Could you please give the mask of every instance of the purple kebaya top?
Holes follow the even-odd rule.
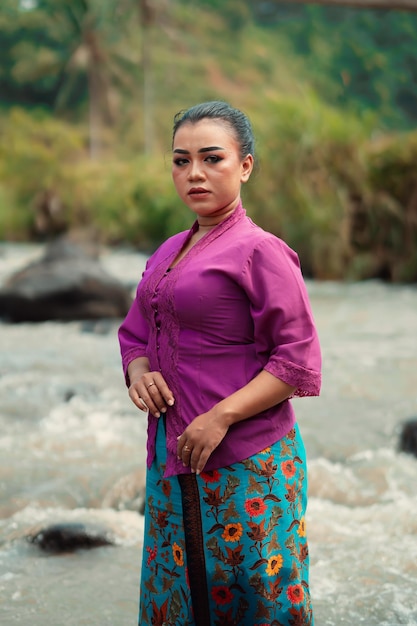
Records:
[[[148,356],[151,371],[160,371],[173,393],[175,404],[166,411],[167,462],[165,476],[191,472],[176,457],[177,438],[196,416],[210,410],[214,405],[246,384],[264,369],[295,388],[294,396],[313,396],[319,394],[321,382],[321,352],[307,293],[296,253],[281,240],[254,224],[240,203],[234,213],[202,237],[175,266],[169,269],[183,246],[198,228],[197,221],[190,230],[171,237],[149,258],[133,304],[119,330],[119,337],[124,371],[128,382],[127,367],[134,358]],[[296,419],[290,400],[285,400],[272,408],[232,425],[219,445],[212,453],[205,467],[206,472],[244,459],[277,441],[289,432]],[[149,467],[154,459],[157,418],[149,414],[148,425],[147,462]]]

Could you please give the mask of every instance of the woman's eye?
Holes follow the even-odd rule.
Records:
[[[178,166],[182,166],[186,164],[188,161],[187,159],[181,158],[175,158],[173,161],[174,164]]]
[[[217,155],[211,155],[205,158],[208,163],[216,163],[221,161],[223,159]]]

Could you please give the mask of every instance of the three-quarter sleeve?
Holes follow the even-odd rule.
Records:
[[[272,236],[258,243],[243,268],[243,286],[249,299],[254,327],[255,342],[259,359],[264,365],[265,370],[292,386],[296,387],[294,396],[313,396],[319,394],[321,383],[321,351],[307,291],[296,253],[281,240]]]
[[[127,373],[127,369],[130,362],[139,357],[147,357],[147,350],[149,330],[146,320],[141,313],[139,307],[137,293],[135,298],[126,317],[120,327],[118,333],[119,342],[122,360],[123,369],[127,385],[129,385],[129,378]]]

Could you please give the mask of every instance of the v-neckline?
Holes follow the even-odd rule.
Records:
[[[233,224],[246,214],[241,202],[239,203],[231,215],[212,228],[199,239],[183,254],[182,253],[195,233],[198,232],[199,225],[197,220],[195,221],[187,235],[178,253],[174,257],[168,267],[170,271],[174,269],[186,259],[192,258],[197,251],[203,246],[208,245],[213,240],[220,236],[224,231],[229,229]]]

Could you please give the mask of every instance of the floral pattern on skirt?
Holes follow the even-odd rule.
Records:
[[[168,626],[314,626],[308,580],[309,562],[305,523],[307,482],[304,446],[297,425],[281,440],[250,458],[221,469],[194,475],[184,475],[164,478],[165,438],[162,418],[158,427],[156,458],[147,474],[144,545],[141,578],[139,625]]]

